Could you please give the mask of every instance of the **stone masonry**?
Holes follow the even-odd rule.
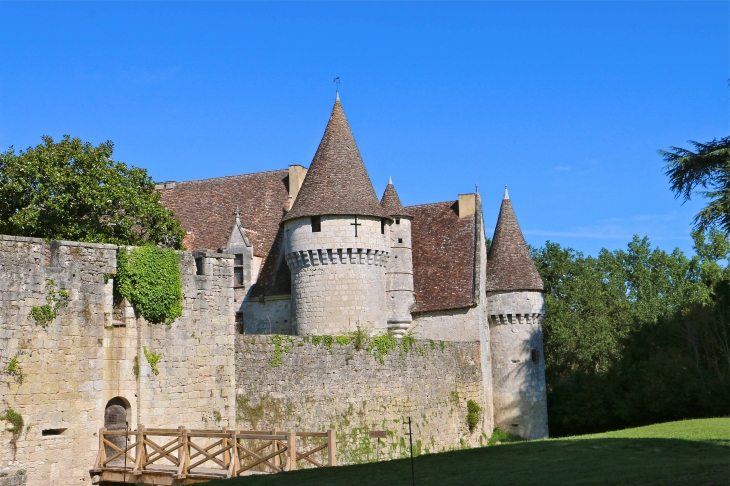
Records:
[[[113,307],[112,292],[117,246],[58,241],[47,245],[40,239],[0,236],[0,414],[10,407],[23,417],[24,425],[19,434],[12,434],[5,426],[0,434],[0,469],[26,469],[28,484],[35,486],[77,484],[87,480],[98,449],[98,430],[104,426],[105,406],[112,398],[119,397],[129,405],[128,415],[130,430],[142,423],[148,426],[175,427],[183,424],[192,428],[232,426],[235,420],[234,383],[234,330],[232,314],[231,256],[200,252],[194,255],[203,259],[203,275],[196,275],[195,256],[186,252],[180,253],[184,314],[170,326],[150,324],[138,317],[129,306]],[[38,326],[30,316],[32,306],[44,305],[51,289],[65,289],[69,295],[68,305],[58,309],[58,316],[46,327]],[[159,375],[153,374],[142,348],[163,354],[158,364]],[[9,364],[14,358],[20,371],[8,373]],[[134,374],[135,365],[139,366],[138,377]]]
[[[381,219],[372,217],[357,217],[357,236],[355,236],[355,216],[327,216],[321,218],[321,231],[313,232],[311,218],[299,218],[286,222],[287,243],[286,260],[291,271],[292,285],[292,317],[298,334],[341,334],[356,330],[357,325],[367,329],[385,331],[387,320],[385,304],[385,284],[384,269],[388,261],[389,253],[386,239],[389,231],[386,226],[385,234],[381,233]]]
[[[382,365],[368,349],[356,351],[353,344],[323,343],[314,344],[311,338],[298,336],[283,338],[280,345],[280,362],[275,362],[276,347],[270,336],[238,336],[236,340],[236,361],[238,405],[237,410],[238,425],[243,429],[322,430],[333,428],[337,431],[338,462],[342,464],[360,463],[375,460],[377,441],[368,437],[369,430],[385,430],[388,436],[380,446],[380,459],[406,457],[408,452],[407,421],[410,415],[413,425],[413,443],[418,454],[483,445],[491,431],[484,413],[477,427],[470,432],[466,420],[466,401],[473,400],[485,409],[479,342],[448,343],[440,341],[419,340],[406,351],[401,348],[391,350],[383,358]]]

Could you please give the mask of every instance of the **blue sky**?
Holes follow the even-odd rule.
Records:
[[[449,200],[480,185],[488,236],[495,225],[504,184],[508,186],[526,241],[539,246],[549,239],[588,253],[624,247],[633,234],[648,236],[657,247],[691,251],[690,222],[702,203],[701,199],[683,205],[672,196],[656,150],[728,135],[730,121],[728,96],[730,19],[729,2],[566,2],[374,3],[0,3],[3,32],[0,55],[0,148],[24,149],[40,142],[40,136],[70,134],[96,144],[109,139],[115,143],[115,158],[148,169],[155,180],[187,180],[282,168],[295,163],[309,165],[323,132],[334,98],[334,76],[341,76],[341,99],[378,196],[391,174],[404,205]]]

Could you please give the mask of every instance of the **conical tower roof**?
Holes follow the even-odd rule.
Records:
[[[381,217],[390,217],[381,207],[361,157],[338,96],[322,139],[291,210],[283,217],[283,221],[306,216],[335,215],[359,215]]]
[[[533,262],[519,225],[506,189],[493,239],[488,255],[486,292],[527,290],[544,291],[542,280]]]
[[[410,217],[411,215],[402,205],[391,179],[391,177],[381,199],[380,204],[384,211],[390,216],[401,216]]]

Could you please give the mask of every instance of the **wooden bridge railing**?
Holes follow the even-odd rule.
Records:
[[[315,467],[323,467],[325,461],[318,461],[315,454],[327,455],[327,465],[336,466],[336,447],[334,430],[323,432],[300,432],[232,430],[227,428],[216,430],[188,430],[181,426],[177,429],[147,428],[140,426],[134,431],[100,429],[99,437],[99,449],[94,469],[89,472],[98,481],[127,481],[131,483],[147,483],[140,476],[153,476],[162,484],[188,484],[213,478],[228,478],[254,473],[273,473],[296,470],[298,461],[305,461]],[[324,439],[323,443],[314,445],[309,451],[297,449],[297,438],[301,438],[300,443],[310,443],[312,438]],[[119,437],[127,435],[129,441],[122,441]]]

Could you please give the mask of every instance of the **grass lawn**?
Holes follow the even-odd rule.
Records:
[[[583,485],[730,485],[730,417],[673,422],[607,433],[538,441],[510,443],[481,448],[425,455],[415,458],[415,481],[417,485],[518,485],[522,486]],[[366,486],[411,485],[411,460],[395,460],[377,463],[289,472],[285,473],[231,479],[206,483],[211,486],[320,486],[331,485]]]

